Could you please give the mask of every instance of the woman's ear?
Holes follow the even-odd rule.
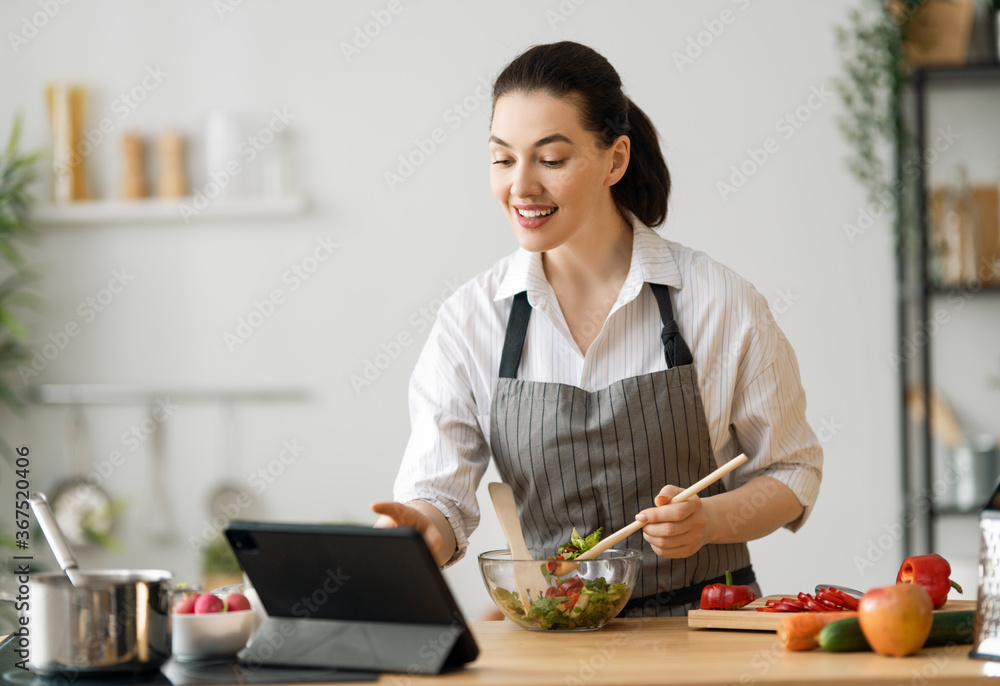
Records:
[[[607,186],[612,186],[622,179],[627,169],[630,158],[630,141],[629,137],[621,134],[611,146],[611,165],[606,180]]]

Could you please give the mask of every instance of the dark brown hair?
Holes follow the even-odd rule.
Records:
[[[620,76],[608,60],[591,48],[575,42],[564,41],[535,46],[522,53],[506,66],[494,82],[492,98],[494,108],[499,97],[512,92],[530,93],[540,91],[559,98],[568,98],[575,101],[583,128],[597,134],[600,145],[607,149],[620,135],[627,135],[631,140],[629,165],[622,179],[611,188],[612,196],[620,213],[631,212],[647,226],[658,226],[665,221],[670,187],[670,176],[660,148],[656,130],[649,118],[623,93]]]

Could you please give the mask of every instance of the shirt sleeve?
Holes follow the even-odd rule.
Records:
[[[771,477],[789,486],[804,509],[800,517],[784,526],[795,532],[805,523],[817,499],[822,473],[823,452],[818,439],[806,420],[806,400],[794,351],[775,321],[764,298],[754,290],[750,306],[751,318],[743,348],[748,351],[738,372],[732,410],[732,427],[741,451],[746,453],[750,460],[736,473],[738,484],[759,476]]]
[[[453,528],[458,549],[443,567],[450,566],[463,557],[468,546],[469,537],[479,524],[480,513],[476,497],[476,489],[489,463],[491,453],[478,420],[470,372],[470,360],[459,326],[443,307],[435,322],[411,376],[409,394],[411,433],[394,486],[394,499],[399,502],[421,499],[431,503],[441,511]]]

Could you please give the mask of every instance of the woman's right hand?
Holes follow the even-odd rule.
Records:
[[[455,547],[454,534],[444,515],[431,504],[423,501],[412,501],[406,504],[390,501],[373,503],[371,507],[372,511],[380,515],[374,526],[380,528],[411,527],[421,534],[429,550],[439,565],[451,558]],[[451,547],[445,552],[445,537],[442,530],[442,525],[448,528],[446,534],[450,534]]]

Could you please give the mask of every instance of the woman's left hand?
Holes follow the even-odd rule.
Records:
[[[709,542],[710,536],[709,520],[702,500],[695,495],[682,503],[670,504],[670,498],[682,492],[678,486],[668,485],[663,488],[654,500],[656,507],[644,510],[637,515],[637,520],[649,522],[643,527],[643,536],[660,558],[685,558],[694,554],[704,545]]]

